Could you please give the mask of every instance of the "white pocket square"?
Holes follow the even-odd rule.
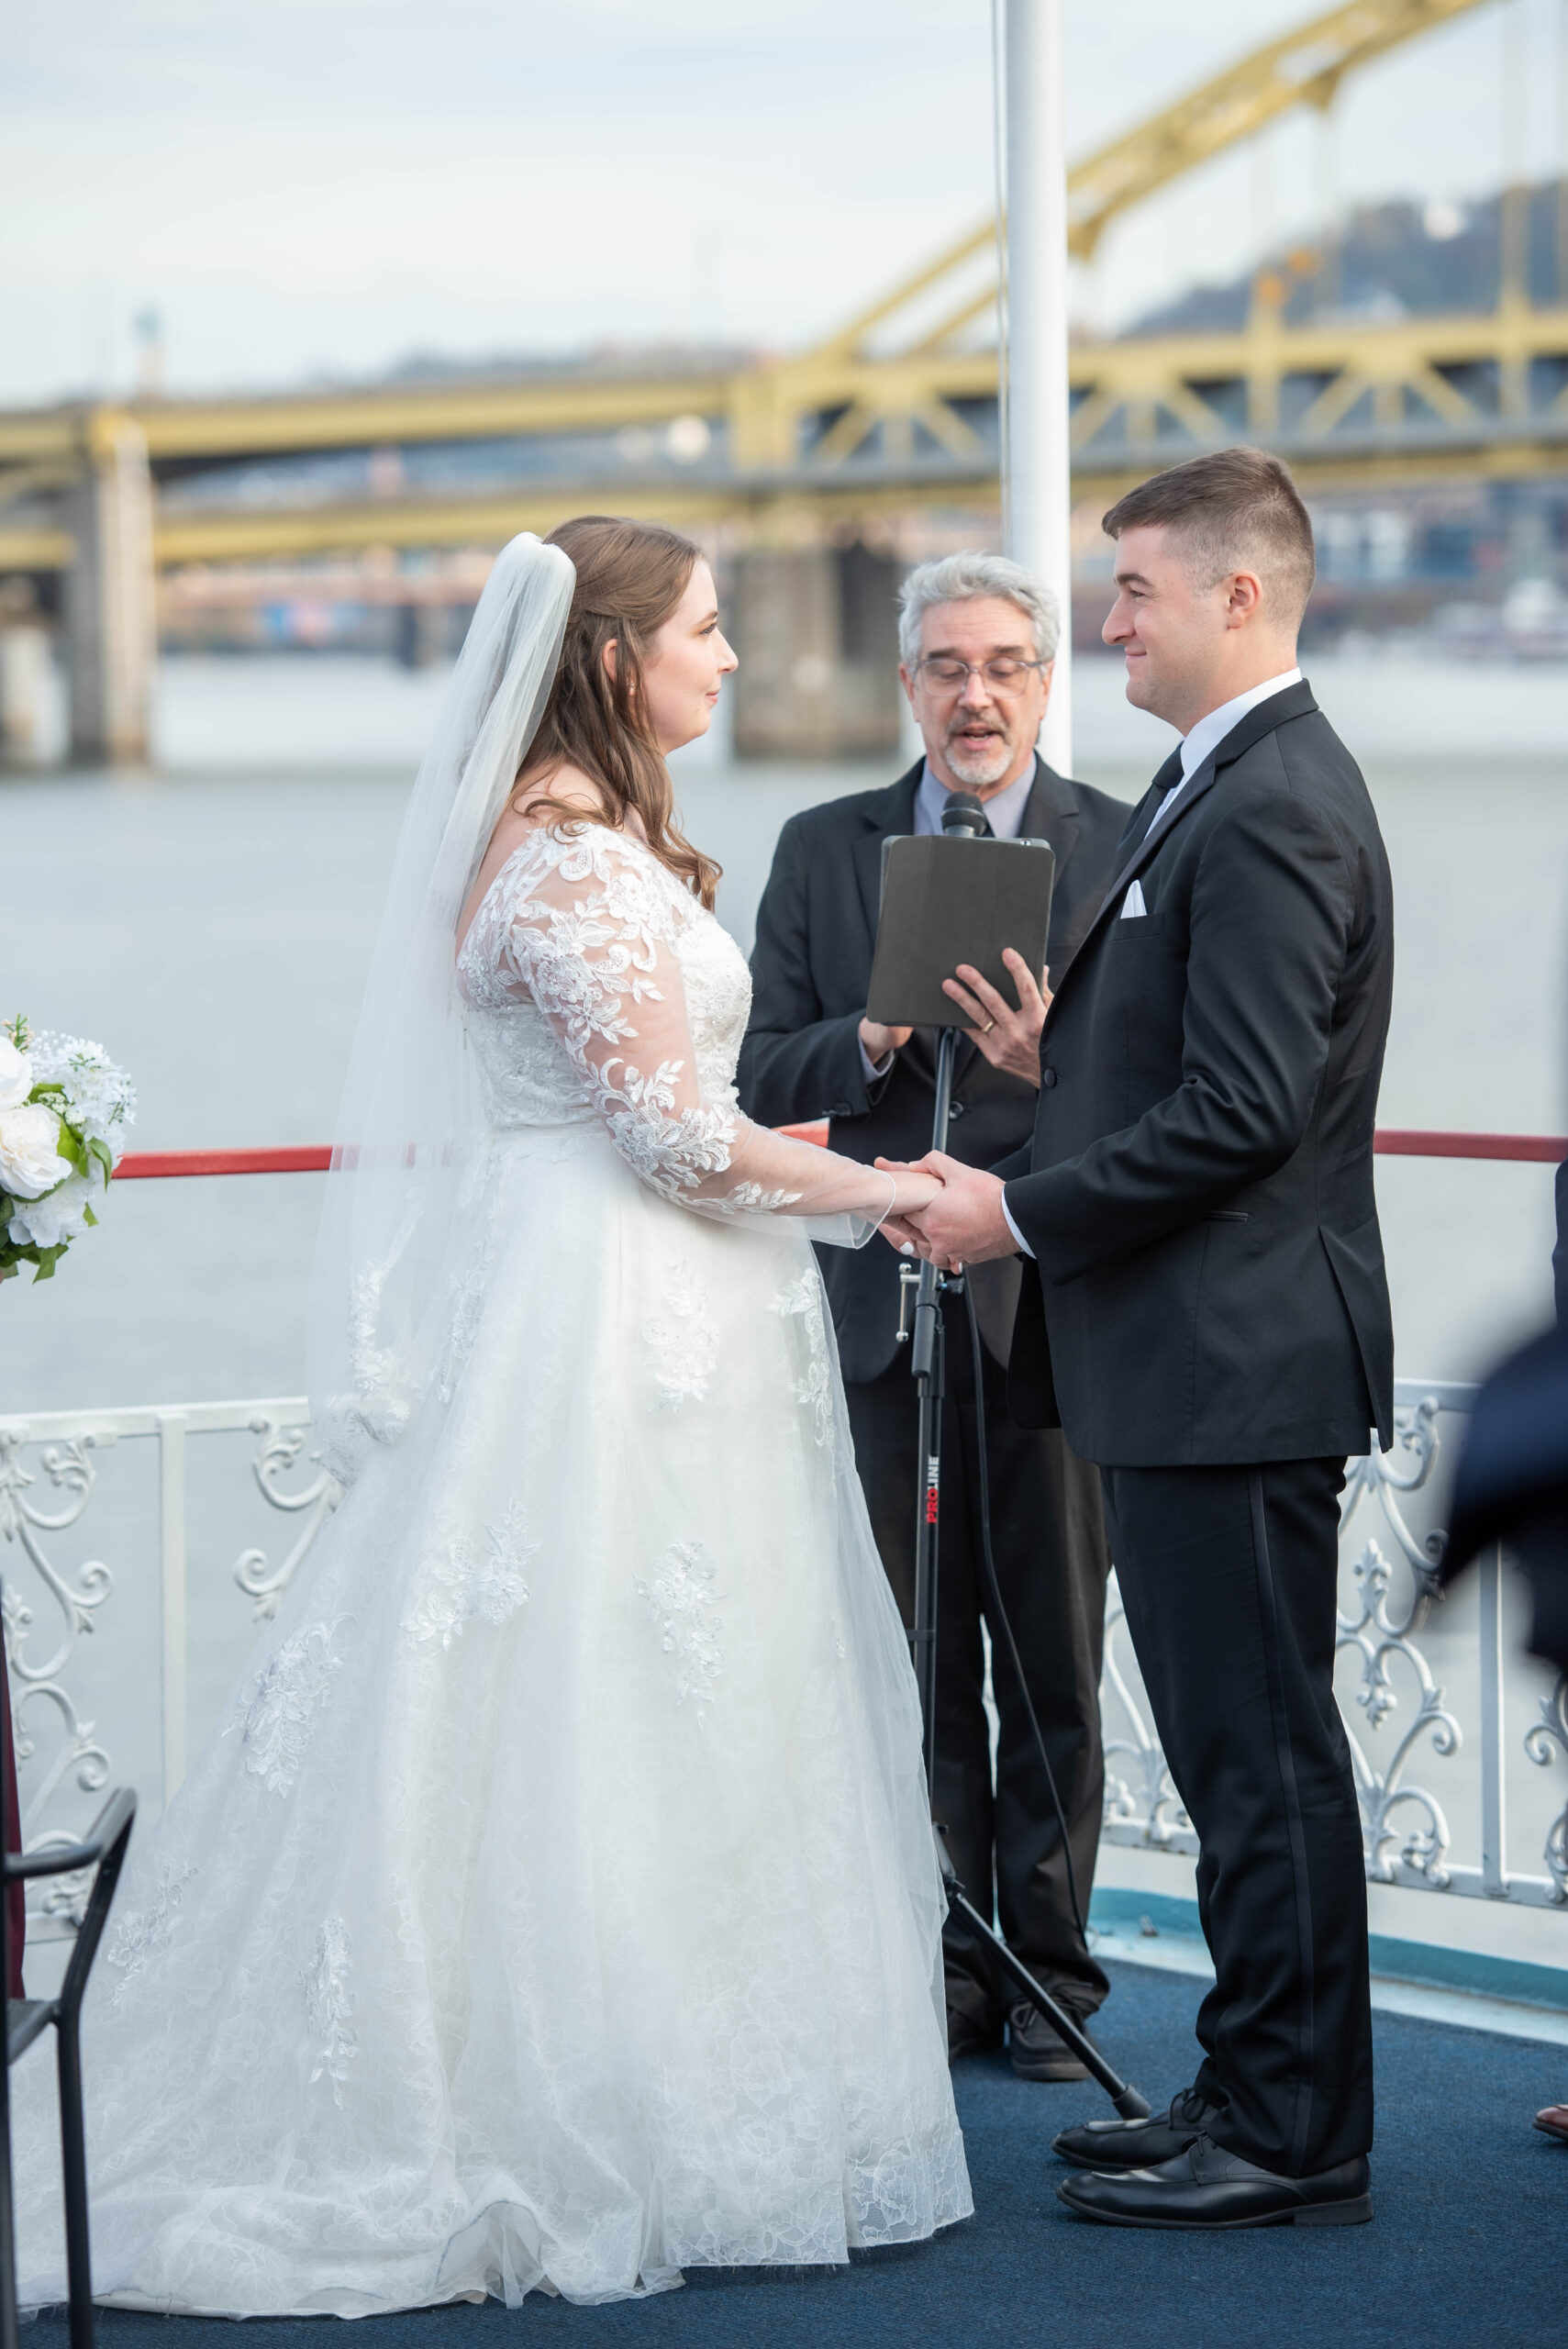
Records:
[[[1140,879],[1135,879],[1129,886],[1124,898],[1120,918],[1145,917],[1147,912]]]

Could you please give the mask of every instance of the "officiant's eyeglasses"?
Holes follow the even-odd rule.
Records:
[[[917,674],[923,674],[929,685],[944,693],[963,690],[971,674],[981,675],[993,692],[1006,698],[1024,692],[1030,673],[1046,669],[1048,662],[1000,657],[973,665],[948,656],[926,656],[915,664]]]

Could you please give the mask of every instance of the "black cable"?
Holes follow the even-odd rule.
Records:
[[[1077,1885],[1070,1833],[1051,1764],[1025,1676],[1018,1646],[1002,1600],[992,1547],[982,1343],[970,1281],[964,1280],[963,1288],[973,1353],[979,1477],[980,1514],[984,1568],[990,1605],[1005,1641],[1044,1771],[1061,1835],[1073,1917],[1081,1944],[1088,1955],[1089,1945]]]

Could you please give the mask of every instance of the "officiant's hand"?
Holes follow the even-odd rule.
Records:
[[[895,1234],[886,1221],[882,1227],[902,1250],[906,1244],[946,1271],[1017,1253],[1019,1246],[1002,1211],[1003,1182],[984,1170],[967,1166],[941,1152],[932,1152],[908,1171],[895,1162],[877,1160],[879,1169],[895,1174],[928,1173],[940,1177],[941,1189],[926,1207],[912,1210],[901,1219],[903,1230]]]
[[[910,1027],[893,1027],[862,1017],[859,1030],[860,1040],[870,1060],[877,1064],[890,1052],[902,1047],[908,1042],[913,1031]]]
[[[974,966],[959,964],[956,976],[944,981],[944,990],[974,1023],[973,1040],[984,1057],[995,1068],[1020,1078],[1038,1090],[1040,1083],[1039,1040],[1051,998],[1048,985],[1038,985],[1023,956],[1009,947],[1002,955],[1018,995],[1018,1008],[1015,1010]]]

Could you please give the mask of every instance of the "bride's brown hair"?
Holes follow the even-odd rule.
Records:
[[[616,518],[585,516],[565,521],[548,536],[573,562],[576,577],[556,675],[518,786],[541,785],[564,765],[579,770],[596,785],[606,823],[618,829],[635,809],[650,849],[711,910],[721,869],[687,841],[673,822],[673,783],[645,712],[644,662],[649,644],[680,604],[702,551],[695,543],[664,526]],[[542,789],[511,802],[520,814],[569,821],[559,802]],[[605,663],[605,650],[614,640],[617,649],[613,677]]]

